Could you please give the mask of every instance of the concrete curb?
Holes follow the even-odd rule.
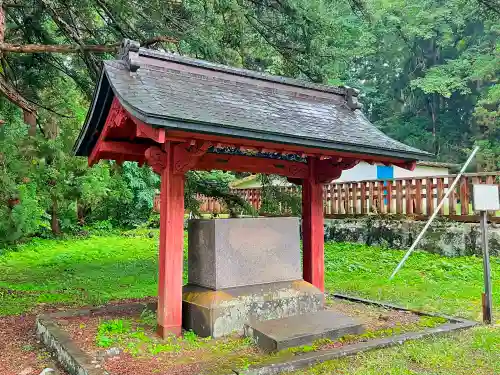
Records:
[[[323,362],[357,354],[363,352],[400,345],[407,341],[419,339],[431,336],[440,335],[477,326],[477,322],[435,313],[428,313],[382,302],[340,294],[329,294],[330,296],[341,299],[403,311],[408,311],[423,316],[441,317],[449,321],[435,328],[430,328],[417,332],[411,332],[390,337],[371,340],[367,342],[362,342],[348,345],[338,348],[327,350],[302,354],[293,359],[282,362],[278,362],[255,368],[239,372],[235,370],[230,374],[225,375],[273,375],[297,370],[312,366]]]
[[[102,369],[96,368],[92,362],[92,358],[75,345],[67,333],[60,329],[49,315],[42,315],[36,318],[36,335],[53,354],[62,367],[72,375],[108,375],[108,373]]]
[[[425,312],[418,310],[412,309],[389,303],[377,301],[372,300],[359,297],[342,294],[332,293],[324,293],[327,295],[335,298],[348,300],[354,302],[362,303],[386,308],[396,310],[403,311],[407,311],[413,313],[417,315],[425,316],[438,317],[448,320],[454,323],[464,323],[468,322],[474,325],[478,324],[477,322],[465,319],[449,316],[444,314],[429,312]]]
[[[86,353],[76,346],[73,341],[66,332],[59,328],[54,319],[63,318],[68,318],[80,316],[88,316],[94,314],[99,314],[114,313],[122,311],[136,311],[140,313],[146,308],[154,308],[156,311],[156,304],[136,303],[129,303],[113,306],[107,306],[98,308],[80,309],[69,310],[65,311],[40,315],[36,319],[36,334],[38,338],[55,357],[62,367],[71,375],[110,375],[107,371],[99,367],[99,363]]]
[[[339,348],[317,352],[307,353],[296,357],[298,358],[281,363],[276,363],[257,368],[239,372],[233,370],[233,374],[244,375],[271,375],[298,370],[327,361],[353,355],[359,353],[403,344],[406,341],[419,339],[430,336],[447,333],[463,329],[469,328],[477,324],[463,323],[453,323],[449,324],[444,324],[439,327],[418,332],[413,332],[385,338],[371,340],[368,342],[363,342],[349,345]]]
[[[333,297],[402,311],[407,311],[424,316],[440,317],[449,321],[438,327],[426,329],[418,332],[414,332],[347,345],[340,348],[301,354],[290,360],[273,363],[267,365],[238,372],[234,369],[229,375],[273,375],[288,371],[292,371],[308,367],[319,363],[352,355],[362,352],[399,345],[407,341],[431,336],[444,334],[472,327],[478,324],[477,322],[434,313],[427,313],[387,303],[381,302],[339,294],[328,294]],[[71,375],[111,375],[100,367],[98,363],[90,356],[77,347],[68,334],[57,326],[54,319],[99,314],[114,313],[122,311],[134,311],[141,312],[146,308],[156,311],[156,303],[141,303],[137,302],[119,305],[85,309],[78,309],[40,315],[36,319],[36,335],[53,354],[64,369]]]

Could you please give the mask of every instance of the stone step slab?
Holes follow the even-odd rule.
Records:
[[[245,335],[252,338],[259,347],[267,352],[279,351],[287,348],[313,344],[315,340],[324,338],[335,339],[350,334],[356,335],[364,333],[364,328],[361,322],[358,320],[334,311],[324,310],[317,312],[263,321],[257,321],[249,323],[245,325]]]

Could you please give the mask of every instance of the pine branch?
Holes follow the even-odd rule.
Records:
[[[500,2],[497,0],[478,0],[478,2],[484,6],[489,10],[494,12],[498,15],[500,15]]]
[[[51,0],[38,0],[42,6],[50,15],[53,20],[66,35],[78,45],[83,53],[83,59],[89,70],[89,72],[95,81],[99,75],[100,69],[97,60],[87,51],[83,49],[84,45],[85,45],[76,31],[64,20],[62,16],[58,13],[53,5]]]
[[[59,44],[55,45],[35,44],[24,44],[24,45],[5,43],[0,43],[0,51],[14,53],[78,53],[84,51],[84,52],[103,53],[116,53],[122,43],[115,43],[107,45],[93,45]],[[141,46],[147,47],[159,42],[165,42],[177,44],[178,40],[174,38],[166,36],[157,36],[140,43]]]
[[[178,42],[178,40],[174,38],[166,36],[158,36],[151,38],[140,43],[141,46],[148,47],[156,43],[163,42],[168,43],[172,43],[177,44]]]
[[[21,109],[26,112],[30,112],[35,113],[36,111],[35,107],[15,89],[10,83],[6,81],[4,76],[0,74],[0,92],[10,101]]]
[[[130,35],[122,28],[112,12],[107,5],[104,0],[96,0],[96,4],[97,3],[99,8],[103,10],[105,14],[112,22],[113,27],[124,37],[126,37],[130,38]]]
[[[61,44],[55,45],[33,44],[24,44],[24,45],[4,43],[0,43],[0,51],[16,53],[77,53],[82,52],[109,53],[117,52],[121,43],[117,43],[109,45],[89,45]]]

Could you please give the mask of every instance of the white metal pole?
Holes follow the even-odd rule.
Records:
[[[488,244],[488,237],[487,233],[488,227],[487,211],[480,211],[481,219],[481,235],[483,255],[484,281],[483,308],[483,322],[487,324],[492,324],[492,304],[491,271],[489,259]]]
[[[427,230],[448,197],[452,191],[453,191],[461,176],[465,171],[479,149],[477,146],[472,152],[453,182],[444,196],[425,225],[403,258],[398,265],[394,270],[389,279],[392,280],[396,274],[404,264],[415,248]],[[432,195],[428,191],[427,195],[427,199],[432,199]]]

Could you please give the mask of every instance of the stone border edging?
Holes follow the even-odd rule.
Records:
[[[92,364],[92,358],[87,354],[77,347],[67,333],[60,329],[49,315],[42,315],[36,318],[36,335],[55,356],[62,367],[72,375],[108,375],[108,373],[102,369],[96,368]]]
[[[106,306],[97,308],[81,309],[76,309],[53,313],[39,315],[36,319],[36,335],[47,348],[50,352],[54,353],[57,360],[64,369],[71,375],[109,375],[109,373],[102,368],[96,367],[96,363],[92,357],[76,346],[70,336],[55,323],[55,319],[60,318],[68,318],[80,316],[89,316],[95,313],[103,314],[124,311],[136,311],[141,312],[146,308],[154,308],[156,311],[156,304],[136,302],[138,303],[130,303],[113,306]]]
[[[351,296],[343,294],[334,293],[330,294],[326,292],[324,293],[328,296],[330,296],[335,298],[348,300],[353,302],[357,302],[386,308],[395,310],[406,311],[422,316],[426,316],[437,317],[445,319],[454,323],[469,323],[474,325],[478,324],[477,322],[470,320],[449,316],[448,315],[431,312],[425,312],[418,310],[412,309],[389,303],[376,301],[359,297]]]
[[[297,370],[327,361],[336,359],[376,349],[385,348],[401,344],[407,341],[469,328],[478,324],[477,322],[435,313],[428,313],[382,302],[340,294],[326,294],[332,297],[396,310],[405,311],[424,316],[442,317],[449,322],[433,328],[428,328],[418,332],[412,332],[348,345],[338,348],[302,354],[288,361],[269,364],[264,366],[239,372],[233,370],[229,375],[274,375],[287,371]],[[122,311],[134,311],[141,312],[147,308],[156,311],[156,304],[136,302],[112,306],[84,309],[77,309],[39,315],[36,319],[36,335],[50,351],[54,353],[61,366],[72,375],[110,375],[106,370],[96,367],[96,363],[92,357],[79,348],[75,344],[66,332],[57,326],[54,319],[61,318],[67,318],[97,314],[115,313]]]
[[[331,349],[318,352],[312,352],[299,355],[295,358],[284,362],[273,363],[260,367],[239,372],[233,370],[232,374],[225,375],[275,375],[284,372],[294,371],[327,361],[341,358],[376,349],[386,348],[402,344],[407,341],[419,339],[435,335],[439,335],[472,327],[477,325],[478,323],[474,321],[453,317],[435,313],[428,313],[382,302],[340,294],[332,294],[324,293],[330,296],[341,299],[398,310],[411,312],[417,315],[439,317],[446,319],[449,322],[433,328],[429,328],[416,332],[410,332],[390,337],[375,339],[365,342],[361,342],[344,346],[339,348]]]

